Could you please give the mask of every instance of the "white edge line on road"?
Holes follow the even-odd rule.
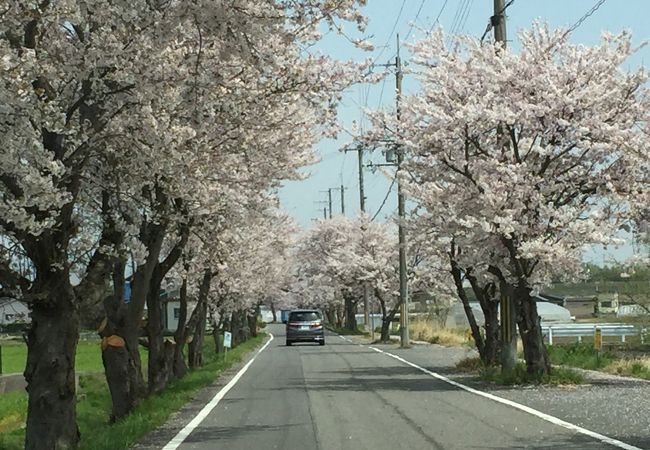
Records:
[[[548,422],[588,436],[607,444],[626,450],[642,450],[640,448],[578,426],[542,412],[529,407],[504,398],[475,389],[452,380],[444,376],[421,367],[401,357],[374,347],[368,346],[377,352],[385,354],[426,374],[456,387],[460,389],[517,409],[537,417]]]
[[[216,394],[209,403],[205,405],[197,415],[164,446],[162,450],[176,450],[199,424],[203,421],[244,374],[262,351],[270,344],[274,337],[273,334],[269,333],[270,339],[260,348],[252,359]]]

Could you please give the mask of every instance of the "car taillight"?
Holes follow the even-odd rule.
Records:
[[[288,326],[294,328],[298,328],[300,325],[296,323],[289,323]]]

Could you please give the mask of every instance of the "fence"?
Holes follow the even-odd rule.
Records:
[[[643,343],[645,330],[634,325],[624,324],[556,324],[548,325],[542,325],[542,333],[552,346],[554,338],[559,337],[573,337],[577,338],[578,342],[581,342],[583,337],[593,337],[596,327],[600,329],[603,337],[620,337],[623,344],[626,340],[627,336],[640,336]]]

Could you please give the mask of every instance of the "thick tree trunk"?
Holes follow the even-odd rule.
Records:
[[[196,308],[200,308],[197,313],[197,320],[193,327],[193,335],[191,343],[188,346],[188,356],[190,368],[197,368],[203,366],[203,346],[205,338],[205,332],[207,316],[207,293],[206,295],[206,300],[199,304]]]
[[[336,323],[336,315],[333,307],[329,306],[331,307],[326,308],[324,312],[327,323],[331,325],[335,325]]]
[[[24,374],[27,384],[28,399],[27,428],[25,446],[26,450],[61,449],[75,447],[81,437],[76,422],[75,373],[75,356],[79,333],[79,324],[72,287],[69,283],[69,274],[67,270],[58,270],[53,266],[48,270],[40,270],[31,292],[43,294],[33,305],[31,316],[32,320],[27,339],[28,347],[26,368]]]
[[[234,312],[233,311],[231,325],[232,331],[233,348],[249,339],[249,332],[247,324],[246,315],[246,310],[239,310]]]
[[[511,265],[517,278],[517,283],[514,289],[514,305],[516,313],[516,320],[524,349],[524,356],[526,361],[527,371],[530,375],[541,376],[550,373],[550,366],[547,351],[543,341],[540,319],[535,300],[530,294],[531,290],[528,281],[532,274],[536,263],[520,257],[517,248],[517,240],[515,236],[501,239],[509,253]]]
[[[257,337],[257,321],[260,309],[259,308],[259,304],[255,309],[254,311],[248,313],[247,317],[250,335],[252,337]]]
[[[188,369],[183,352],[184,347],[187,336],[186,324],[187,320],[187,279],[183,278],[182,284],[180,289],[179,302],[179,313],[177,330],[175,331],[174,338],[175,343],[172,367],[172,379],[178,379],[183,377],[186,373]]]
[[[378,289],[375,289],[375,296],[379,304],[382,316],[382,320],[380,338],[380,342],[390,342],[390,337],[391,325],[395,317],[401,306],[401,300],[394,305],[392,309],[388,310],[386,306],[386,302],[384,297]]]
[[[277,323],[277,315],[274,303],[272,301],[270,304],[270,308],[272,313],[273,323]]]
[[[497,365],[499,361],[500,349],[501,348],[499,324],[498,305],[498,301],[489,301],[483,310],[485,319],[485,356],[484,363],[490,365]]]
[[[169,359],[166,353],[167,346],[164,338],[163,305],[159,295],[162,278],[158,276],[154,275],[147,297],[147,325],[148,347],[149,356],[148,361],[148,390],[150,394],[155,394],[161,392],[165,387],[170,378],[172,369]]]
[[[517,322],[524,349],[524,355],[526,363],[527,371],[530,375],[541,376],[550,373],[550,366],[546,347],[544,344],[540,320],[535,300],[530,295],[530,288],[518,286],[515,290],[515,299],[517,306],[518,313]]]
[[[345,320],[345,308],[344,304],[339,304],[337,310],[336,308],[337,320],[337,328],[341,328],[344,326]]]
[[[150,394],[158,393],[165,389],[173,374],[174,344],[164,338],[165,327],[163,313],[163,303],[160,297],[161,286],[165,277],[177,262],[181,256],[189,235],[189,224],[185,224],[181,226],[180,238],[163,261],[157,263],[151,277],[149,290],[146,299],[148,311],[147,332],[149,347],[148,374],[148,389]]]
[[[350,293],[345,293],[344,296],[345,318],[345,328],[352,331],[357,331],[356,310],[356,302]]]
[[[112,423],[129,414],[135,406],[142,392],[138,393],[137,389],[144,390],[144,382],[138,385],[136,379],[138,378],[136,362],[132,358],[125,340],[117,329],[124,324],[127,307],[122,301],[124,290],[124,262],[117,262],[114,274],[114,294],[104,300],[104,307],[106,314],[106,320],[97,331],[102,339],[102,359],[105,371],[105,375],[111,396],[112,402],[112,409],[109,421]]]

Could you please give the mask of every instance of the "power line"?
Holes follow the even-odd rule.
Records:
[[[391,193],[397,177],[396,173],[392,180],[388,190],[379,208],[370,221],[374,221],[375,219],[379,214],[385,205],[387,201],[387,200]]]
[[[410,36],[413,30],[414,26],[418,19],[422,10],[426,0],[422,0],[420,4],[419,8],[413,21],[410,26],[409,30],[404,40],[404,41],[408,41],[408,39]]]
[[[402,4],[399,11],[389,36],[384,45],[381,49],[380,53],[374,58],[372,63],[371,66],[377,61],[384,52],[388,46],[390,41],[391,41],[392,37],[395,32],[404,9],[407,0],[403,0]]]
[[[437,16],[430,29],[431,32],[437,23],[438,23],[441,16],[448,2],[448,0],[445,0]]]
[[[481,38],[481,42],[483,42],[488,33],[493,29],[493,24],[494,18],[503,14],[507,9],[509,7],[516,1],[514,0],[510,0],[510,1],[506,3],[502,9],[492,16],[490,18],[488,22],[488,24]]]
[[[560,42],[564,40],[568,35],[574,31],[580,26],[581,26],[584,21],[591,16],[604,4],[606,0],[598,0],[594,6],[583,15],[577,22],[564,32],[560,38],[550,45],[547,49],[547,52]]]

